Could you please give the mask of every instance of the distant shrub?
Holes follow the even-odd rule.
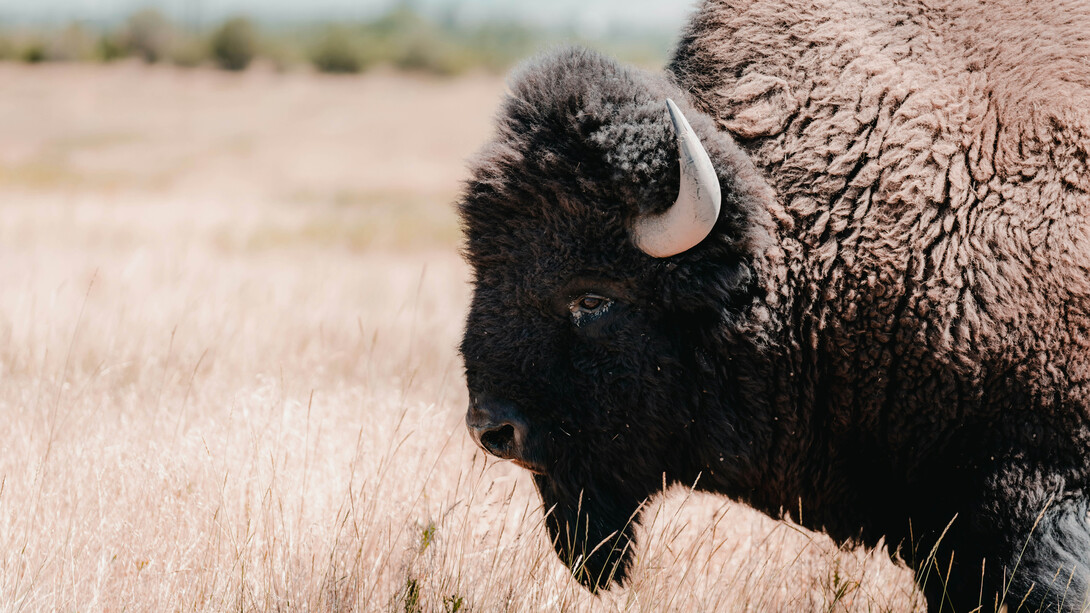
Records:
[[[426,72],[441,75],[459,74],[477,66],[492,66],[505,67],[531,50],[528,31],[514,26],[499,25],[489,28],[465,28],[452,22],[440,23],[426,18],[405,4],[362,26],[360,36],[365,41],[369,59],[374,62],[388,63],[402,70]],[[514,51],[517,42],[520,48]],[[491,59],[503,55],[502,59]]]
[[[209,59],[209,42],[199,37],[191,37],[180,41],[173,46],[170,57],[171,62],[178,66],[190,68],[202,65]]]
[[[149,63],[168,61],[181,66],[196,66],[212,62],[227,70],[244,70],[257,57],[261,57],[281,71],[309,61],[318,71],[330,73],[357,73],[379,63],[403,70],[450,76],[477,68],[500,71],[547,45],[579,39],[574,30],[558,28],[543,30],[508,21],[469,23],[460,21],[455,11],[435,17],[416,11],[413,2],[400,1],[388,12],[369,20],[345,25],[288,25],[262,31],[244,18],[229,19],[210,32],[180,28],[156,9],[143,9],[131,15],[121,26],[102,33],[74,24],[60,31],[43,27],[15,31],[0,29],[0,59],[14,59],[29,62],[89,60],[110,61],[121,57],[136,56]],[[673,36],[619,31],[602,38],[583,42],[626,60],[648,65],[660,64],[668,54]]]
[[[264,58],[278,71],[285,71],[305,62],[310,58],[305,44],[300,41],[296,32],[283,32],[276,36],[261,36],[260,41],[260,46],[258,50],[258,55]]]
[[[493,22],[479,25],[458,33],[465,45],[473,50],[477,60],[485,68],[495,71],[505,70],[520,59],[531,54],[543,44],[540,32],[536,33],[525,26],[509,22]]]
[[[447,76],[461,73],[481,63],[474,53],[468,48],[436,36],[418,36],[411,40],[394,60],[394,65],[403,70],[420,71]]]
[[[23,47],[20,53],[20,59],[27,63],[34,64],[42,62],[46,60],[46,51],[44,43],[39,40],[32,40]]]
[[[106,33],[99,37],[95,50],[95,58],[100,61],[109,62],[125,57],[127,53],[125,46],[116,34],[112,33]]]
[[[322,32],[310,54],[310,60],[317,70],[328,73],[358,73],[363,69],[365,64],[362,50],[357,39],[343,27],[329,26]]]
[[[227,70],[237,71],[244,70],[250,64],[257,52],[258,46],[258,38],[255,29],[247,19],[239,17],[230,19],[221,25],[213,34],[211,40],[211,54],[218,66]]]
[[[50,34],[43,45],[44,59],[51,61],[85,61],[95,57],[96,42],[92,34],[85,28],[76,22],[61,30]]]
[[[129,54],[137,55],[149,63],[154,63],[168,57],[175,42],[176,34],[173,27],[163,14],[154,9],[145,9],[134,14],[127,20],[123,35],[124,45]]]

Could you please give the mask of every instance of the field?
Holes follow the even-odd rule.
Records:
[[[503,80],[476,74],[443,81],[380,72],[358,78],[256,70],[241,75],[124,63],[105,66],[0,64],[0,494],[0,610],[7,611],[354,611],[810,611],[901,611],[922,608],[908,571],[881,552],[839,551],[827,538],[766,518],[724,499],[671,491],[648,508],[634,575],[627,586],[596,598],[572,582],[544,536],[539,501],[524,471],[484,457],[469,440],[462,422],[466,396],[456,348],[469,294],[452,203],[467,159],[489,134],[489,122],[503,92]]]

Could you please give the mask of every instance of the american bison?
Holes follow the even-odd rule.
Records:
[[[991,608],[1002,600],[1034,610],[1079,610],[1087,604],[1090,581],[1090,72],[1090,2],[938,0],[708,0],[690,22],[664,75],[646,73],[582,49],[561,49],[529,63],[514,77],[492,139],[477,159],[459,206],[475,288],[461,348],[471,397],[466,424],[481,447],[532,472],[558,555],[591,590],[624,580],[631,556],[632,527],[642,504],[666,484],[681,483],[731,497],[775,517],[789,516],[842,542],[927,552],[939,570],[923,588],[931,610]]]

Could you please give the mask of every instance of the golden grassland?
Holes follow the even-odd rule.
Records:
[[[504,83],[485,75],[438,81],[384,74],[348,79],[252,70],[243,76],[128,65],[0,67],[0,453],[0,610],[283,611],[737,611],[904,611],[923,607],[908,572],[879,552],[839,551],[827,538],[766,518],[728,500],[674,490],[646,510],[634,573],[627,587],[594,597],[575,584],[550,550],[533,486],[523,470],[485,458],[468,439],[462,423],[466,394],[456,350],[469,293],[451,205],[466,158],[484,140]]]

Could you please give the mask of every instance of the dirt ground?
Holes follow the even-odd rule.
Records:
[[[348,78],[255,69],[240,75],[137,64],[28,66],[0,63],[0,424],[0,610],[159,610],[638,611],[909,610],[922,607],[908,571],[879,552],[839,551],[828,539],[767,518],[723,499],[674,491],[649,508],[631,584],[596,598],[572,582],[544,537],[539,502],[524,471],[483,457],[464,433],[462,418],[466,396],[456,349],[469,294],[452,203],[467,159],[486,138],[505,85],[499,77],[480,75],[441,80],[383,73]]]

